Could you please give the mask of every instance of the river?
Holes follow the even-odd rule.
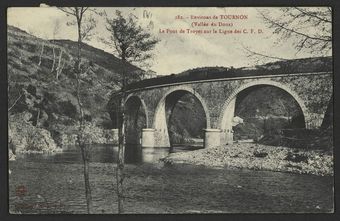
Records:
[[[167,148],[145,148],[135,147],[127,149],[125,188],[126,194],[124,205],[126,213],[259,213],[316,213],[333,211],[333,177],[326,177],[277,172],[221,169],[212,169],[188,165],[167,166],[161,163],[159,159],[167,155],[169,151]],[[86,206],[84,194],[83,169],[80,152],[76,147],[69,147],[60,153],[46,154],[17,154],[17,160],[8,162],[11,172],[9,179],[9,201],[11,213],[42,213],[46,214],[61,213],[86,213]],[[110,145],[92,145],[92,150],[90,168],[90,175],[94,212],[98,214],[117,213],[114,171],[117,148]],[[176,147],[174,151],[190,151],[196,147]]]

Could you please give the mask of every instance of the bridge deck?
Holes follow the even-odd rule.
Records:
[[[287,75],[300,74],[320,72],[332,72],[332,57],[318,57],[316,58],[309,58],[281,61],[269,63],[251,68],[238,68],[236,69],[232,68],[214,67],[198,68],[186,71],[179,74],[173,74],[165,76],[143,80],[129,84],[126,88],[127,90],[131,90],[153,86],[184,82],[198,81],[202,80],[225,79],[239,77],[244,77],[276,75]]]

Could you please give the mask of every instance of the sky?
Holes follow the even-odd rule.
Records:
[[[162,7],[134,8],[112,8],[96,8],[97,11],[105,11],[109,19],[115,15],[115,10],[121,10],[125,16],[131,13],[137,16],[140,25],[160,40],[153,51],[154,57],[148,68],[154,71],[159,75],[164,75],[181,72],[193,68],[210,66],[239,67],[247,67],[257,64],[253,58],[249,58],[244,47],[263,54],[290,59],[296,58],[311,57],[308,52],[297,53],[290,40],[275,44],[279,35],[273,34],[273,30],[267,27],[264,23],[256,8],[237,7],[229,8],[179,8],[173,7],[166,8]],[[75,26],[68,26],[67,22],[71,22],[73,18],[56,8],[43,5],[42,7],[9,8],[7,14],[8,24],[15,26],[41,38],[50,39],[64,39],[77,40],[77,30]],[[105,19],[97,15],[93,15],[97,22],[93,37],[85,43],[112,53],[113,49],[104,44],[100,39],[108,38],[109,34],[106,29]],[[279,13],[277,8],[261,8],[260,10],[270,13]],[[199,30],[204,31],[209,33],[200,33]],[[222,31],[233,32],[226,34]],[[220,26],[220,22],[227,26]],[[235,33],[236,29],[242,33]],[[217,26],[211,26],[213,22]],[[56,32],[56,26],[60,26]]]

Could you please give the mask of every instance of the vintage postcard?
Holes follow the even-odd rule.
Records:
[[[309,213],[334,213],[333,103],[332,7],[56,7],[43,4],[39,7],[10,7],[7,11],[8,116],[9,214],[184,214]]]

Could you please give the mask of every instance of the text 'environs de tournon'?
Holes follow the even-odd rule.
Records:
[[[158,33],[165,34],[222,34],[226,35],[231,34],[262,34],[264,30],[252,27],[250,28],[239,28],[235,27],[234,21],[238,20],[240,21],[244,21],[248,20],[248,15],[243,14],[237,15],[231,14],[226,15],[192,15],[188,16],[178,15],[175,16],[175,20],[182,20],[189,21],[191,28],[160,28]]]

